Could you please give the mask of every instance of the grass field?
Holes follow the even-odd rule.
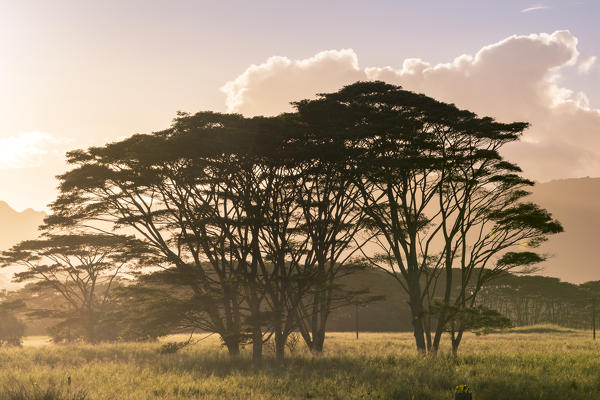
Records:
[[[600,342],[591,341],[587,332],[540,326],[481,336],[467,335],[457,360],[444,354],[435,358],[418,356],[414,350],[410,333],[361,333],[359,341],[350,333],[330,333],[327,338],[325,355],[314,356],[306,352],[301,342],[283,365],[278,365],[269,355],[262,369],[253,369],[247,353],[239,360],[230,360],[216,338],[212,337],[172,354],[159,354],[160,343],[137,343],[90,345],[49,345],[44,337],[28,338],[21,349],[0,349],[0,399],[290,399],[452,399],[454,385],[465,383],[472,387],[474,400],[563,399],[600,399]],[[67,385],[68,375],[73,380],[70,389]]]

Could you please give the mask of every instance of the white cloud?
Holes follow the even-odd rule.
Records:
[[[60,140],[47,133],[41,132],[26,132],[18,135],[0,139],[0,170],[37,167],[43,164],[46,157],[55,157],[59,152],[59,148],[61,144]]]
[[[527,13],[528,12],[542,10],[551,8],[549,6],[537,5],[538,6],[534,6],[527,8],[523,9],[519,12],[523,13]]]
[[[265,62],[259,65],[252,65],[244,72],[235,79],[226,83],[221,89],[226,95],[226,103],[229,112],[238,112],[248,115],[257,115],[262,114],[273,115],[290,109],[289,102],[306,98],[313,97],[317,93],[337,90],[344,84],[365,78],[364,72],[359,69],[357,56],[351,48],[340,50],[330,50],[321,52],[312,57],[301,60],[291,60],[287,57],[275,56],[271,57]]]
[[[594,56],[584,56],[586,57],[581,57],[581,59],[579,62],[578,67],[578,71],[581,73],[587,73],[591,70],[595,63],[598,57]]]
[[[578,39],[567,31],[557,31],[551,34],[516,35],[482,48],[473,55],[460,55],[448,63],[432,64],[417,58],[406,58],[400,67],[373,67],[361,69],[358,65],[357,55],[350,49],[321,52],[314,57],[296,61],[283,57],[274,57],[259,66],[253,65],[237,78],[224,86],[223,90],[227,95],[229,111],[252,115],[262,114],[272,115],[291,110],[289,101],[312,97],[315,93],[334,91],[357,80],[376,79],[400,85],[409,90],[422,93],[473,111],[481,115],[489,115],[501,121],[528,121],[532,127],[526,131],[522,142],[511,145],[504,154],[521,165],[528,176],[540,180],[584,176],[600,176],[600,109],[591,109],[586,93],[576,92],[561,84],[562,70],[566,67],[592,63],[587,57],[582,61],[577,48]]]

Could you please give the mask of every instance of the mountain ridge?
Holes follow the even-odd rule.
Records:
[[[39,235],[38,226],[41,225],[46,215],[44,211],[38,211],[28,208],[20,212],[15,210],[6,201],[0,201],[0,251],[6,250],[23,240],[34,239]],[[19,267],[7,267],[0,270],[0,289],[15,289],[23,285],[12,282],[12,275]]]

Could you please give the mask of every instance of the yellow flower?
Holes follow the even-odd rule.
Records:
[[[455,387],[455,392],[458,393],[471,393],[471,392],[470,388],[466,385],[464,384],[462,384]]]

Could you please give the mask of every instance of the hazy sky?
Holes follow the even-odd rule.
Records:
[[[505,155],[521,164],[529,176],[539,180],[600,174],[600,60],[600,30],[597,26],[600,0],[506,1],[489,0],[389,1],[170,1],[0,0],[0,197],[17,209],[42,208],[55,197],[55,175],[65,170],[64,151],[115,140],[129,135],[166,128],[178,110],[193,112],[202,110],[233,111],[249,115],[278,113],[288,109],[287,102],[338,88],[359,79],[382,79],[503,120],[525,120],[533,123],[522,144],[509,149]]]

